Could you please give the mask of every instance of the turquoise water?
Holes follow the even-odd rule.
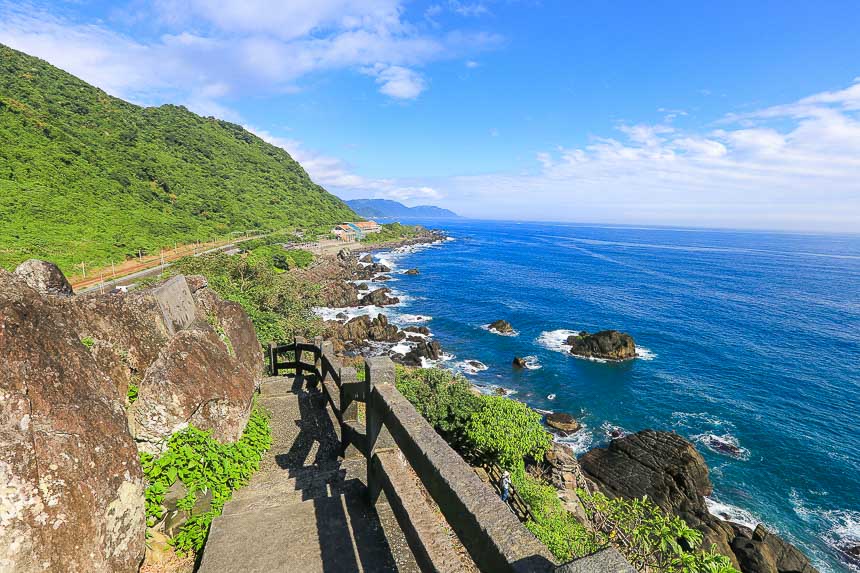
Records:
[[[860,571],[860,566],[843,561],[834,547],[860,536],[860,236],[769,233],[466,221],[431,223],[448,231],[455,240],[417,252],[386,257],[402,268],[419,267],[420,276],[400,276],[390,285],[408,297],[394,313],[430,315],[429,327],[452,358],[445,365],[452,367],[473,358],[488,368],[468,376],[476,384],[516,391],[512,396],[540,409],[571,412],[581,417],[587,428],[570,441],[578,451],[606,443],[608,427],[631,432],[647,428],[673,430],[695,442],[709,464],[714,485],[713,508],[744,522],[763,522],[803,548],[823,571]],[[566,331],[611,329],[628,331],[643,349],[641,357],[625,363],[601,363],[570,357],[560,346]],[[480,327],[501,317],[511,322],[519,335],[505,338]],[[532,356],[534,369],[515,371],[510,366],[513,356]]]

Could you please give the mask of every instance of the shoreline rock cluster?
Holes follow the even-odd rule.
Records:
[[[138,452],[160,453],[173,433],[192,423],[224,442],[238,440],[250,415],[253,394],[262,377],[263,353],[250,320],[238,304],[222,300],[207,285],[204,277],[177,277],[134,293],[74,295],[61,271],[49,262],[27,261],[12,274],[0,269],[0,409],[0,470],[6,490],[3,496],[3,522],[0,528],[0,566],[1,570],[137,571],[144,558],[146,530],[143,475]],[[132,384],[138,388],[133,403],[127,394]]]

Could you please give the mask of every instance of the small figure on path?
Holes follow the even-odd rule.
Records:
[[[510,495],[511,479],[509,471],[505,470],[502,475],[501,483],[501,487],[502,491],[501,494],[501,499],[505,502],[509,501]]]

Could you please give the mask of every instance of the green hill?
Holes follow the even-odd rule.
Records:
[[[159,249],[174,243],[208,238],[238,230],[310,227],[356,218],[349,207],[311,180],[302,167],[280,148],[271,145],[237,125],[213,118],[204,118],[174,105],[144,108],[116,98],[43,61],[0,44],[0,266],[10,267],[33,256],[54,261],[68,272],[82,261],[94,267]]]

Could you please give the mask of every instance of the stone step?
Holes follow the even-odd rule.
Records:
[[[361,496],[339,495],[285,505],[261,505],[243,513],[225,513],[214,519],[198,572],[203,573],[221,573],[227,571],[241,571],[249,573],[292,572],[310,573],[353,572],[395,572],[397,568],[375,513]]]

